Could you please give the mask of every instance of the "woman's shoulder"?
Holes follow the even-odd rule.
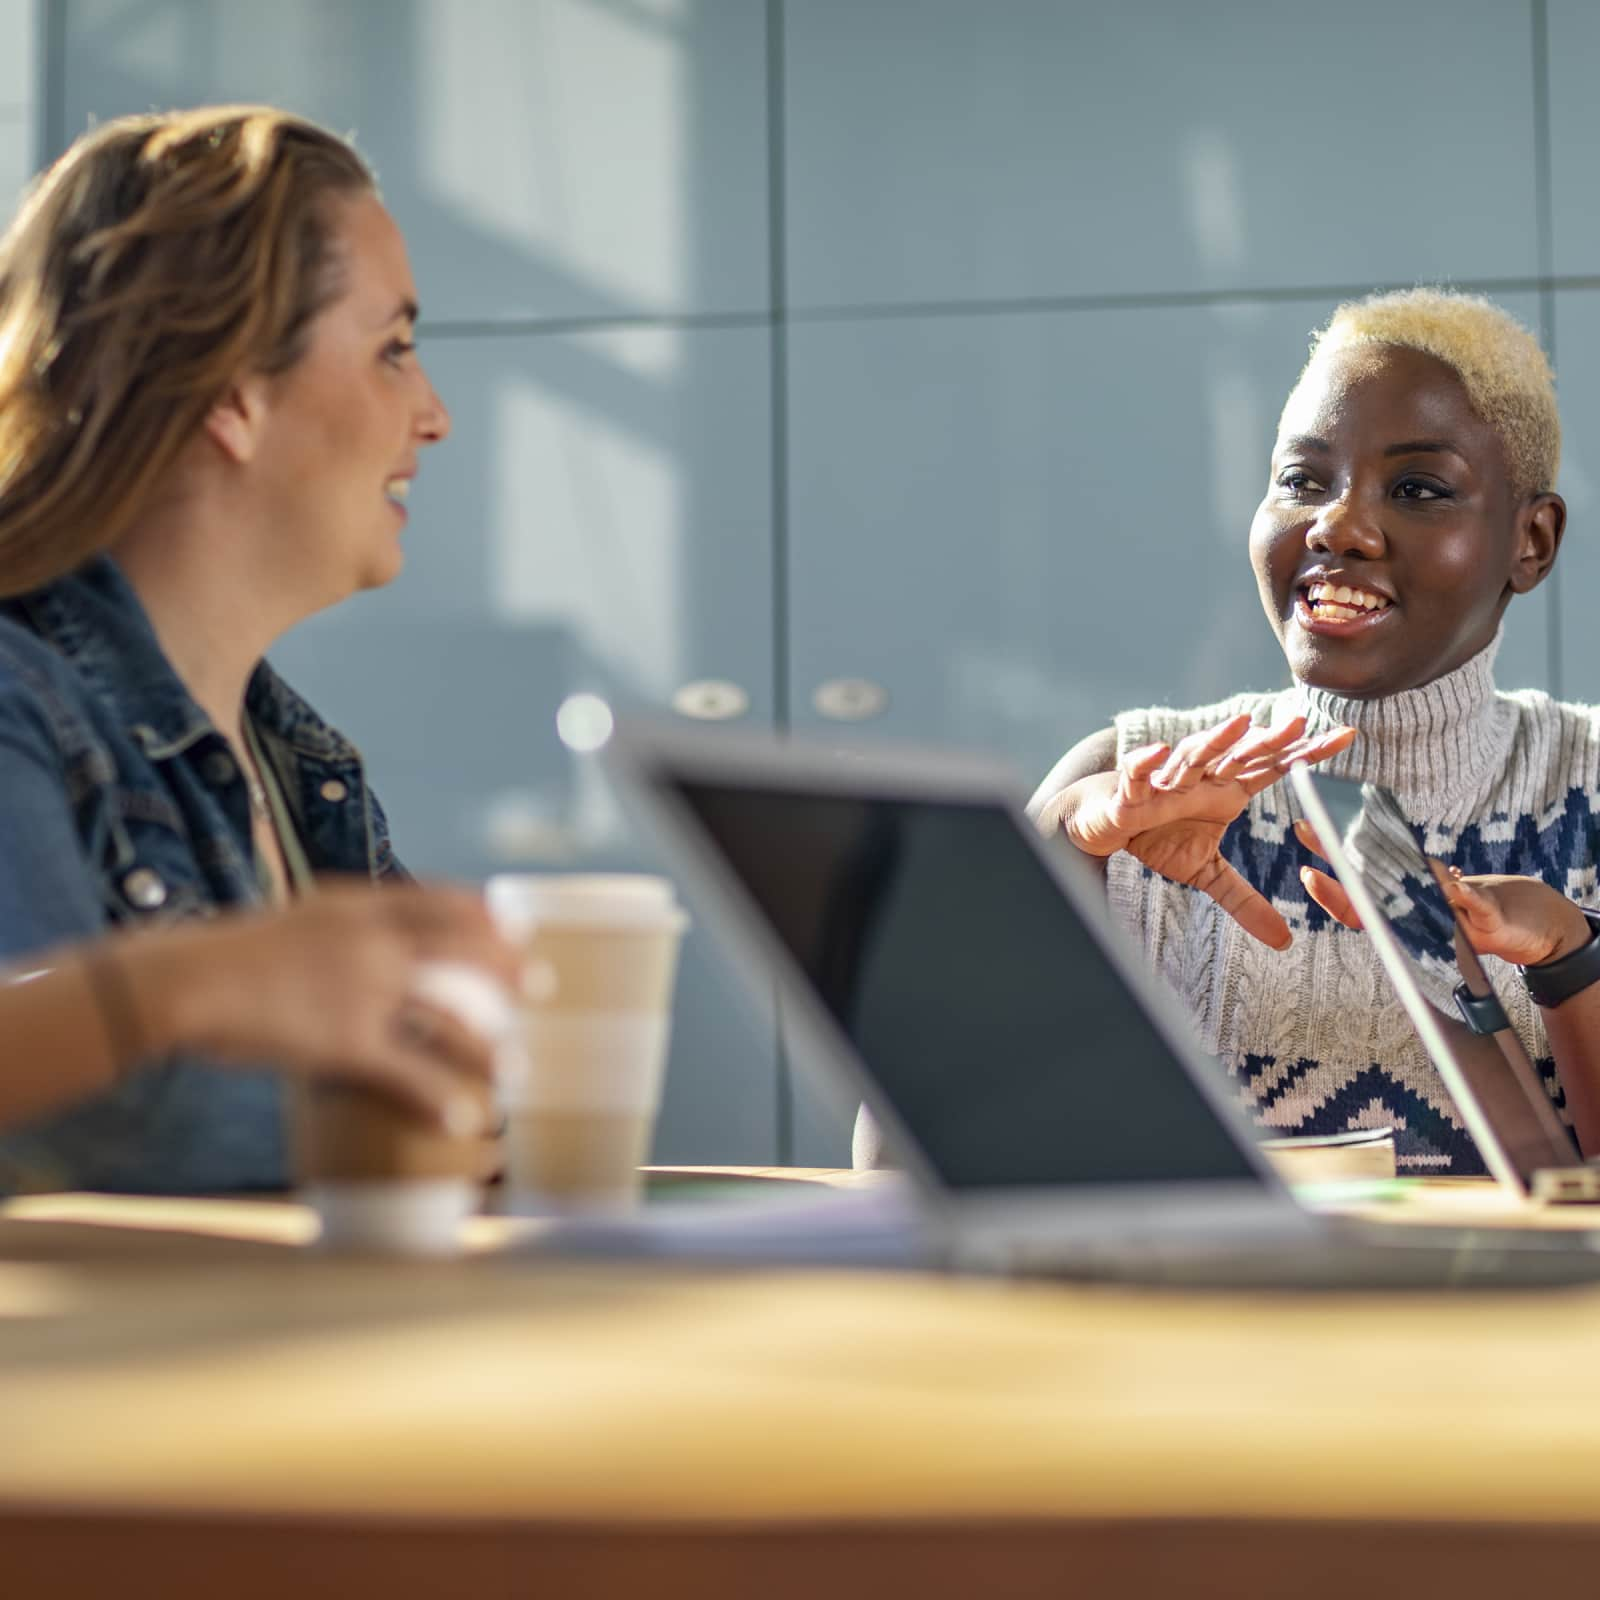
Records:
[[[1496,701],[1509,724],[1509,747],[1493,792],[1495,809],[1511,814],[1527,814],[1542,818],[1576,808],[1600,816],[1600,704],[1559,700],[1538,688],[1498,692]]]
[[[1498,691],[1497,699],[1515,720],[1517,741],[1522,745],[1547,745],[1553,753],[1563,752],[1581,761],[1600,750],[1600,703],[1559,700],[1540,688]]]
[[[58,651],[6,608],[0,606],[0,707],[22,705],[33,701],[69,705],[83,700],[87,693],[81,681]]]
[[[89,686],[62,653],[4,606],[0,606],[0,739],[14,751],[23,750],[73,761],[99,745],[104,737],[98,731],[103,712]]]

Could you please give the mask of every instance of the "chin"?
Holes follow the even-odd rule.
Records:
[[[1373,699],[1398,692],[1409,685],[1397,685],[1390,674],[1346,655],[1342,658],[1322,651],[1286,651],[1289,668],[1295,678],[1311,687],[1347,698],[1360,700]]]
[[[359,592],[383,587],[393,582],[402,572],[404,565],[404,555],[398,545],[380,558],[368,563],[354,588]]]

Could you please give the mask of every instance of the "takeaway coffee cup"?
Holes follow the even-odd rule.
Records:
[[[526,961],[520,1006],[524,1069],[520,1081],[508,1079],[504,1091],[508,1209],[519,1212],[626,1209],[638,1200],[640,1166],[647,1158],[662,1089],[679,946],[687,921],[668,880],[645,875],[504,875],[489,880],[487,902],[503,933],[520,945]]]
[[[414,1254],[448,1254],[457,1250],[462,1221],[477,1209],[484,1182],[498,1163],[498,1148],[486,1135],[496,1119],[493,1089],[463,1082],[462,1093],[478,1108],[478,1127],[449,1131],[429,1123],[386,1095],[358,1084],[329,1079],[297,1084],[292,1094],[291,1133],[296,1168],[305,1197],[319,1213],[322,1244],[327,1248]],[[520,1064],[516,1011],[504,989],[486,973],[457,963],[420,963],[412,983],[416,998],[458,1017],[495,1044],[498,1079],[515,1078]]]

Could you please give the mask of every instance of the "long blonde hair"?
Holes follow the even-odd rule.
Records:
[[[310,322],[342,289],[329,199],[373,191],[373,173],[347,143],[317,125],[265,106],[226,106],[116,119],[80,138],[38,182],[0,243],[0,595],[24,592],[66,574],[109,546],[140,515],[211,408],[241,374],[283,372],[304,352]]]

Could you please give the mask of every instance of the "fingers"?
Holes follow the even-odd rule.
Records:
[[[1275,769],[1285,750],[1297,741],[1304,728],[1305,718],[1297,715],[1285,723],[1270,728],[1255,728],[1239,739],[1212,764],[1210,776],[1228,778],[1255,768],[1259,764],[1265,764]]]
[[[409,1000],[394,1017],[383,1040],[370,1051],[340,1059],[337,1072],[385,1093],[442,1130],[458,1137],[470,1137],[488,1128],[495,1052],[489,1042],[448,1012],[419,1000]]]
[[[400,1045],[386,1051],[381,1057],[351,1059],[340,1063],[337,1075],[382,1093],[429,1124],[456,1138],[470,1138],[487,1132],[491,1125],[488,1095],[425,1052]]]
[[[1183,790],[1198,784],[1212,764],[1233,748],[1252,726],[1248,713],[1241,713],[1214,728],[1189,735],[1174,746],[1161,768],[1151,777],[1152,787],[1165,791]]]
[[[461,1075],[485,1083],[493,1082],[494,1050],[492,1041],[451,1012],[414,997],[406,1002],[396,1019],[395,1030],[402,1043],[409,1048],[421,1050]]]
[[[359,923],[382,925],[406,939],[417,959],[457,960],[484,967],[514,987],[519,978],[520,953],[498,930],[480,894],[460,886],[435,884],[354,885],[337,883],[331,891],[324,889],[318,898],[325,904],[330,900]]]
[[[1347,748],[1357,737],[1357,729],[1343,725],[1323,733],[1306,737],[1281,751],[1280,766],[1285,769],[1295,762],[1317,763]]]
[[[1190,791],[1208,780],[1239,783],[1250,796],[1270,786],[1295,762],[1319,763],[1351,745],[1357,730],[1344,725],[1315,735],[1305,735],[1305,718],[1297,715],[1274,727],[1256,728],[1244,712],[1215,727],[1192,734],[1170,748],[1160,744],[1141,747],[1125,757],[1120,770],[1120,798],[1133,803],[1147,799],[1152,791],[1166,793]]]
[[[1292,942],[1292,935],[1287,923],[1280,913],[1230,865],[1218,855],[1193,881],[1193,886],[1207,894],[1248,933],[1273,949],[1287,949]]]
[[[1125,801],[1138,802],[1147,798],[1150,792],[1152,775],[1160,769],[1169,752],[1169,747],[1164,742],[1138,748],[1129,752],[1121,765],[1119,776],[1120,797]]]
[[[1348,928],[1359,931],[1363,926],[1344,888],[1330,875],[1312,867],[1303,867],[1300,871],[1300,879],[1309,896],[1331,916]]]
[[[1273,752],[1255,755],[1247,765],[1231,775],[1253,794],[1277,781],[1290,767],[1298,763],[1317,764],[1351,745],[1356,736],[1356,729],[1341,727],[1325,733],[1297,739]]]
[[[1323,859],[1327,859],[1326,853],[1320,844],[1320,840],[1308,820],[1301,818],[1294,820],[1292,826],[1297,838],[1304,848]]]
[[[1499,918],[1492,900],[1463,876],[1459,867],[1447,865],[1430,857],[1428,865],[1446,900],[1471,931],[1482,936],[1491,933]]]

